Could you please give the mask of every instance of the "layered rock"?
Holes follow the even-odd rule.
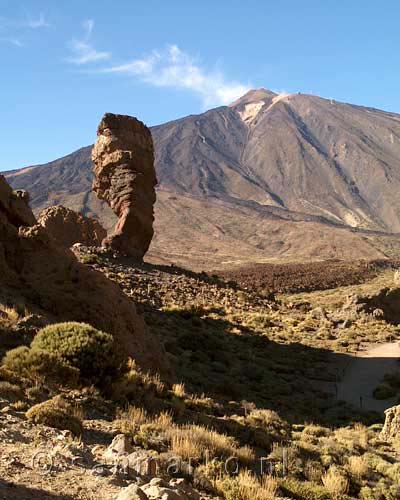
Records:
[[[389,440],[396,438],[400,435],[400,405],[389,408],[385,412],[385,423],[383,428],[381,434],[382,439]]]
[[[48,235],[53,238],[61,245],[68,248],[77,243],[81,243],[86,246],[100,246],[103,240],[107,235],[106,231],[97,220],[86,217],[70,209],[58,205],[47,208],[41,212],[38,218],[38,223],[45,228]]]
[[[169,374],[169,367],[164,353],[159,344],[149,333],[142,318],[136,312],[135,307],[128,297],[112,282],[100,273],[78,262],[71,251],[60,246],[48,236],[44,227],[39,224],[29,227],[20,227],[22,221],[35,220],[28,206],[22,211],[13,209],[13,204],[9,202],[10,190],[4,178],[0,176],[0,288],[3,294],[18,295],[20,300],[33,307],[52,321],[80,321],[90,323],[95,327],[114,335],[126,354],[134,358],[141,367],[158,371],[164,374]]]
[[[153,236],[153,206],[156,200],[155,187],[157,182],[154,164],[154,152],[153,143],[150,131],[143,123],[132,117],[107,113],[103,118],[98,128],[98,138],[92,152],[92,159],[94,163],[94,176],[93,189],[99,198],[107,202],[117,216],[118,220],[113,233],[103,241],[103,245],[109,247],[123,254],[131,256],[141,260],[147,251]]]

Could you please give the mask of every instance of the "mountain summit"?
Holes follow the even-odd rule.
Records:
[[[155,226],[156,233],[151,249],[158,258],[195,267],[229,265],[233,262],[260,261],[275,259],[376,258],[397,254],[399,239],[394,234],[400,231],[400,115],[303,94],[277,94],[265,89],[255,89],[248,92],[229,106],[224,106],[151,128],[154,142],[158,184]],[[36,211],[50,204],[60,203],[89,215],[97,215],[108,228],[114,220],[109,210],[91,194],[92,167],[89,147],[46,165],[22,170],[7,176],[14,187],[29,189]]]
[[[271,91],[264,88],[260,88],[258,89],[252,89],[239,98],[229,105],[229,107],[236,107],[244,104],[253,103],[260,101],[266,101],[271,99],[277,96],[277,94]]]

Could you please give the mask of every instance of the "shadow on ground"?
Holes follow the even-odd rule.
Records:
[[[0,478],[0,496],[1,500],[73,500],[73,497],[66,495],[60,495],[52,493],[47,492],[41,489],[29,488],[25,486],[5,481]]]
[[[253,404],[260,408],[273,409],[290,422],[301,423],[313,422],[328,425],[345,425],[354,421],[375,422],[383,417],[338,399],[338,387],[343,371],[350,361],[348,355],[311,347],[298,343],[279,343],[271,340],[268,336],[221,317],[209,317],[196,310],[161,311],[154,309],[146,313],[146,320],[155,334],[159,336],[171,358],[178,379],[192,392],[205,395],[224,402],[224,407],[230,401],[243,402],[243,406]],[[365,363],[371,363],[375,361],[366,359]]]

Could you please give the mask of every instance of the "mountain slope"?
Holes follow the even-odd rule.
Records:
[[[327,258],[378,258],[398,254],[399,240],[395,233],[400,232],[400,200],[397,194],[400,188],[400,116],[378,110],[345,104],[303,94],[279,95],[263,89],[251,91],[231,105],[213,109],[202,114],[190,116],[152,128],[156,157],[156,168],[159,181],[156,211],[156,233],[151,252],[151,257],[196,267],[208,267],[240,262],[277,259],[296,260]],[[50,204],[59,203],[99,218],[108,229],[115,219],[109,208],[97,200],[91,192],[91,148],[87,147],[61,159],[43,166],[27,168],[7,175],[9,182],[15,187],[27,189],[31,192],[33,208],[39,210]]]

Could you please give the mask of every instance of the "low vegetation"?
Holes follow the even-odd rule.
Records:
[[[155,374],[143,372],[132,360],[121,357],[111,335],[82,323],[59,323],[39,330],[30,345],[22,345],[7,352],[0,368],[0,396],[17,412],[24,414],[30,424],[69,431],[84,443],[104,434],[108,445],[115,433],[124,433],[132,444],[160,461],[162,476],[169,477],[165,465],[171,456],[180,458],[179,475],[183,475],[204,493],[231,500],[272,500],[282,498],[297,500],[394,500],[400,497],[400,470],[397,455],[400,450],[398,443],[386,443],[380,439],[381,419],[375,414],[364,413],[335,400],[333,391],[337,365],[345,353],[356,351],[360,343],[398,335],[397,327],[369,314],[353,315],[346,326],[342,313],[349,290],[326,291],[268,298],[204,275],[154,273],[159,281],[152,281],[150,273],[108,263],[100,259],[95,265],[121,285],[140,307],[152,332],[160,337],[176,371],[176,380],[167,382]],[[384,389],[398,394],[400,386],[398,374],[388,374],[376,392],[378,398]]]
[[[36,424],[40,424],[56,428],[62,430],[70,430],[75,436],[79,436],[82,432],[82,421],[79,410],[73,407],[69,404],[60,396],[55,396],[55,397],[42,403],[37,404],[31,407],[26,413],[26,418]]]
[[[52,381],[62,385],[75,386],[80,378],[85,381],[100,385],[104,385],[117,375],[123,359],[117,353],[117,349],[112,335],[100,331],[87,324],[70,322],[50,325],[39,331],[32,342],[30,347],[22,346],[8,351],[3,361],[3,366],[7,369],[27,378],[42,379],[48,382]]]

